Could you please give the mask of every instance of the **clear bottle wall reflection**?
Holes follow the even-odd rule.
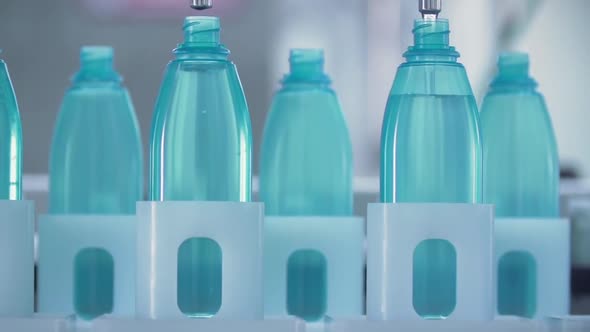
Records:
[[[184,24],[184,42],[174,50],[175,58],[167,66],[155,109],[152,125],[150,172],[150,199],[156,201],[176,200],[193,201],[224,201],[249,202],[251,195],[251,150],[252,142],[250,118],[245,98],[235,65],[228,60],[229,51],[220,42],[220,23],[217,17],[187,17]],[[213,241],[190,241],[179,251],[178,278],[178,306],[184,314],[194,317],[211,317],[219,310],[221,298],[221,259]]]
[[[490,85],[490,89],[483,101],[481,113],[481,128],[484,141],[484,201],[495,205],[495,215],[502,217],[544,217],[553,218],[559,216],[559,195],[558,191],[559,175],[559,167],[556,141],[551,122],[543,97],[536,89],[537,83],[529,76],[529,60],[526,54],[514,54],[508,53],[500,56],[498,63],[498,74]]]
[[[348,216],[352,214],[353,204],[352,177],[352,149],[348,130],[336,94],[330,85],[330,79],[324,72],[324,58],[322,49],[297,49],[290,52],[290,72],[282,79],[282,87],[275,95],[265,125],[261,154],[260,173],[260,198],[265,204],[266,214],[272,216]],[[312,249],[291,256],[288,263],[287,289],[287,312],[311,321],[323,318],[326,310],[326,281],[316,279],[325,277],[325,259]]]
[[[555,218],[559,217],[559,164],[556,140],[549,115],[543,97],[536,89],[537,84],[529,74],[529,60],[527,54],[517,53],[507,53],[501,55],[498,62],[498,74],[490,85],[490,89],[483,102],[481,114],[481,128],[484,141],[483,157],[484,163],[484,202],[495,205],[495,214],[499,217],[522,217]],[[536,271],[534,258],[525,252],[510,252],[500,258],[498,270],[498,313],[504,315],[516,315],[526,317],[534,317],[536,310]]]
[[[50,157],[50,188],[49,211],[55,214],[134,214],[136,202],[142,198],[143,185],[142,150],[138,125],[131,100],[126,89],[121,83],[122,79],[113,67],[113,50],[109,47],[83,47],[81,51],[81,67],[72,80],[72,84],[66,92],[54,131]]]
[[[22,135],[21,122],[15,95],[6,64],[0,58],[0,199],[5,200],[17,200],[21,199],[22,193],[21,181],[22,163]]]
[[[403,56],[407,59],[398,69],[388,101],[382,129],[381,201],[398,203],[413,202],[476,203],[481,201],[481,150],[476,103],[464,67],[456,61],[460,54],[449,43],[449,22],[443,19],[418,19],[414,25],[414,45],[409,47]],[[451,314],[455,307],[456,273],[456,255],[453,248],[445,241],[431,240],[422,244],[414,254],[414,282],[413,303],[418,314],[427,318],[443,318]]]

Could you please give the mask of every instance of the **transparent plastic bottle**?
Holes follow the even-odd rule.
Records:
[[[122,79],[113,68],[113,48],[104,46],[88,46],[81,49],[81,68],[75,75],[71,86],[66,92],[56,125],[51,148],[49,172],[50,182],[49,211],[53,214],[134,214],[137,201],[142,199],[143,191],[142,148],[138,125],[129,94],[121,84]],[[113,258],[102,249],[92,248],[76,257],[74,271],[74,301],[76,313],[85,320],[113,311]]]
[[[410,202],[476,203],[481,201],[482,161],[477,107],[464,67],[456,61],[460,54],[449,43],[449,22],[444,19],[417,19],[414,24],[414,45],[409,47],[403,56],[407,59],[398,69],[388,101],[382,129],[381,164],[381,202]],[[456,279],[454,255],[444,241],[431,240],[423,245],[414,255],[414,307],[421,316],[427,318],[444,318],[454,311]]]
[[[150,200],[192,200],[215,201],[251,201],[251,153],[252,143],[250,117],[242,87],[234,64],[228,60],[229,51],[219,41],[220,26],[218,17],[187,17],[184,26],[185,41],[174,50],[176,58],[168,64],[154,113],[152,127]]]
[[[121,85],[122,79],[113,67],[113,48],[104,46],[89,46],[81,48],[81,67],[74,77],[71,85],[65,95],[55,128],[51,149],[49,170],[50,184],[49,211],[54,214],[134,214],[136,202],[142,198],[143,192],[142,145],[137,121],[128,91]]]
[[[480,117],[482,136],[485,142],[483,151],[484,169],[484,201],[495,205],[495,215],[502,217],[559,217],[559,164],[556,141],[551,122],[543,97],[536,89],[537,83],[530,77],[528,55],[520,53],[507,53],[500,55],[498,63],[498,74],[491,84],[490,89],[483,102]]]
[[[20,200],[22,196],[21,180],[22,176],[22,135],[21,122],[15,95],[8,71],[5,62],[0,59],[0,200]]]
[[[527,53],[506,53],[499,56],[497,75],[490,85],[490,89],[483,102],[480,118],[482,136],[485,143],[483,147],[484,173],[484,202],[495,205],[495,215],[501,217],[524,217],[555,218],[559,217],[559,162],[556,141],[551,122],[543,97],[536,89],[537,83],[529,76],[529,61]],[[498,270],[498,313],[504,315],[514,315],[526,317],[534,317],[536,309],[536,290],[534,289],[536,273],[532,256],[524,252],[512,252],[500,258]]]
[[[281,89],[275,94],[265,126],[261,153],[260,172],[260,199],[264,202],[267,215],[288,216],[351,216],[353,208],[352,170],[352,150],[349,134],[336,94],[330,85],[331,81],[323,71],[324,60],[323,51],[316,49],[295,49],[290,52],[290,73],[283,78]],[[287,307],[289,313],[310,320],[320,319],[326,311],[325,295],[325,282],[316,283],[311,276],[322,270],[322,260],[317,258],[312,251],[296,256],[287,269],[291,275],[288,280],[300,279],[288,284],[298,288],[305,284],[304,289],[292,290],[288,292]]]
[[[250,118],[245,98],[235,65],[228,59],[229,51],[220,42],[220,25],[218,17],[186,17],[184,25],[184,42],[174,50],[175,59],[168,64],[153,116],[150,169],[150,199],[156,201],[176,200],[195,201],[224,201],[249,202],[251,197],[251,158],[252,142]],[[178,305],[182,312],[191,317],[209,317],[214,315],[219,308],[221,289],[221,278],[217,251],[210,241],[192,241],[179,253],[178,276]]]
[[[260,199],[264,202],[267,215],[293,216],[301,215],[316,216],[342,216],[351,215],[353,206],[352,179],[352,150],[348,130],[335,92],[330,86],[331,81],[323,70],[324,59],[322,50],[308,49],[291,50],[290,59],[291,72],[284,77],[281,89],[275,94],[265,126],[261,151],[260,174]]]

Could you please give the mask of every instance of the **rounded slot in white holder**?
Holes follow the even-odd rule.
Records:
[[[367,232],[367,319],[372,320],[397,320],[442,319],[485,321],[493,319],[495,310],[495,282],[493,270],[493,209],[492,205],[437,203],[374,203],[368,205]]]
[[[568,219],[534,218],[497,218],[495,222],[495,244],[498,299],[498,314],[503,315],[523,316],[529,318],[542,318],[554,315],[565,315],[569,314],[570,298],[570,224]]]
[[[137,202],[138,222],[137,232],[136,311],[138,317],[153,319],[206,318],[210,317],[238,319],[263,319],[262,264],[262,243],[263,205],[258,203],[178,201],[161,201],[157,202]]]
[[[307,216],[287,217],[267,216],[265,220],[264,281],[265,315],[281,317],[292,315],[311,321],[317,321],[328,315],[334,318],[361,315],[363,310],[364,252],[364,219],[359,217],[327,217]]]
[[[75,314],[85,319],[91,319],[104,314],[112,314],[131,316],[135,311],[136,217],[127,215],[42,215],[39,221],[39,241],[38,252],[39,256],[38,279],[38,312],[57,314]]]
[[[19,317],[32,315],[34,308],[34,227],[34,205],[32,201],[17,201],[1,200],[0,205],[0,243],[2,247],[0,251],[0,264],[3,268],[0,274],[0,316],[8,316]]]

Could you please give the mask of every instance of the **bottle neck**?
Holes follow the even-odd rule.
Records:
[[[225,59],[229,54],[229,50],[224,47],[220,42],[220,23],[218,17],[194,16],[196,17],[186,17],[183,28],[184,34],[184,40],[174,51],[178,59],[187,59],[185,58],[197,59],[201,58],[206,59]]]
[[[533,78],[529,75],[529,59],[527,54],[523,53],[502,53],[499,58],[498,63],[498,73],[492,82],[490,86],[493,90],[533,90],[536,88],[537,84]]]
[[[409,63],[414,62],[456,62],[459,55],[455,48],[449,45],[449,37],[450,33],[448,20],[444,19],[417,19],[414,23],[413,36],[414,34],[414,45],[409,47],[404,56]]]
[[[81,65],[79,70],[75,75],[73,79],[74,83],[95,82],[100,82],[119,83],[122,79],[114,69],[113,64],[113,50],[111,47],[101,46],[89,46],[81,48],[80,59]]]
[[[311,84],[328,85],[331,81],[324,71],[324,59],[323,50],[319,49],[293,49],[290,53],[289,61],[290,65],[290,72],[284,77],[282,82],[284,85],[301,84],[309,85]]]

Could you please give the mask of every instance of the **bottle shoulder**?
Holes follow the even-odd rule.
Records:
[[[522,113],[527,111],[532,114],[537,113],[544,114],[548,114],[548,112],[543,95],[534,90],[523,90],[501,91],[489,91],[483,99],[481,110],[482,114],[502,112],[518,112]]]
[[[406,94],[427,95],[472,96],[473,94],[467,74],[463,65],[457,62],[406,62],[398,67],[390,94],[408,95]]]
[[[504,99],[506,98],[540,100],[544,101],[544,96],[540,92],[533,88],[527,87],[509,87],[505,88],[491,88],[487,93],[484,99]]]
[[[183,66],[196,66],[196,65],[200,66],[223,67],[231,67],[236,65],[232,61],[227,58],[215,57],[209,57],[205,56],[201,57],[195,56],[197,57],[177,57],[171,60],[168,65],[169,66],[177,67],[178,66],[182,67]]]
[[[266,140],[276,141],[283,140],[283,144],[289,144],[315,146],[331,146],[335,149],[346,149],[346,145],[340,143],[344,140],[350,144],[349,132],[345,119],[335,95],[328,95],[324,93],[319,93],[315,96],[307,94],[302,96],[292,93],[274,98],[266,121],[264,135]]]
[[[5,112],[18,112],[18,108],[16,100],[16,96],[14,90],[7,68],[4,62],[0,59],[0,111]]]
[[[336,97],[336,93],[331,87],[330,85],[309,83],[311,84],[301,83],[291,83],[287,84],[283,84],[279,90],[278,89],[274,96],[289,96],[293,97],[302,96],[300,97],[309,96],[315,96]]]
[[[69,94],[79,94],[83,95],[102,94],[115,94],[119,93],[126,94],[128,93],[127,88],[122,84],[118,82],[110,81],[83,81],[81,82],[74,82],[70,85],[66,91],[66,96]]]
[[[342,117],[341,107],[336,93],[330,87],[312,86],[303,86],[297,87],[289,86],[285,86],[277,91],[273,97],[271,105],[271,111],[276,113],[289,112],[289,116],[299,116],[297,115],[307,116],[311,119],[318,117],[335,116]]]

